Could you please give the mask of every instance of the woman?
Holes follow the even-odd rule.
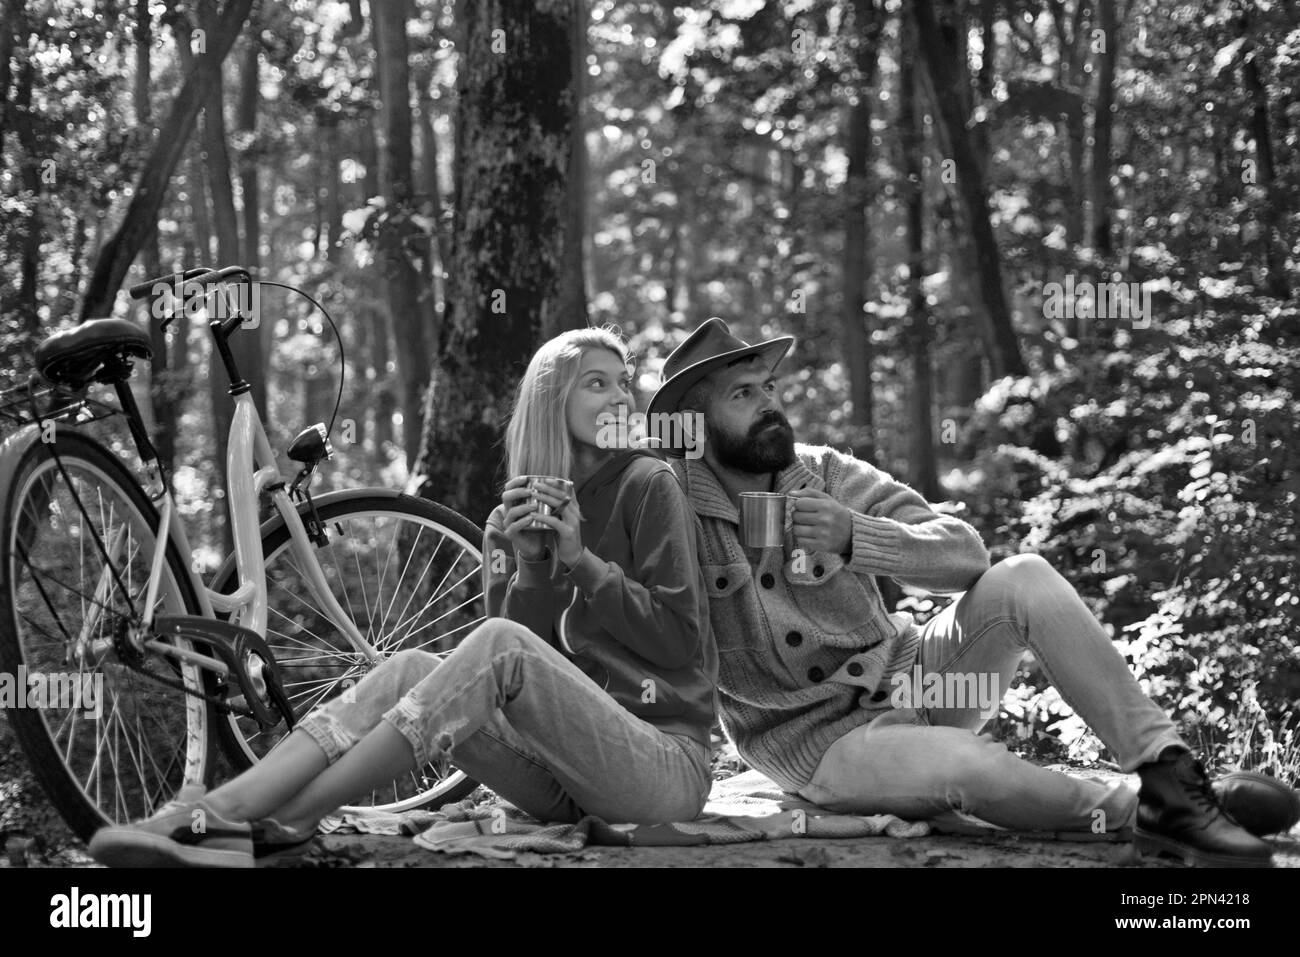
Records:
[[[541,346],[527,368],[507,432],[509,479],[488,522],[483,546],[487,620],[444,660],[423,651],[406,650],[385,661],[353,688],[307,716],[262,762],[207,795],[182,796],[135,826],[102,828],[90,842],[91,855],[110,866],[250,866],[259,857],[306,846],[320,819],[352,799],[443,756],[526,812],[543,820],[572,822],[589,813],[613,822],[658,823],[697,817],[710,792],[709,743],[717,665],[702,574],[696,559],[695,518],[668,465],[646,451],[604,448],[603,415],[627,413],[633,405],[628,352],[621,338],[601,328],[567,332]],[[528,482],[540,474],[573,482],[573,501],[558,489]]]

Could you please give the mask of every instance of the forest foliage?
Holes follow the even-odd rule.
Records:
[[[1244,725],[1285,733],[1300,697],[1300,583],[1297,579],[1300,327],[1300,11],[1279,0],[916,0],[718,0],[692,5],[578,1],[580,39],[548,38],[576,56],[573,86],[583,161],[565,199],[583,229],[579,292],[589,323],[615,322],[633,341],[643,404],[669,350],[703,319],[718,314],[748,341],[788,332],[800,340],[781,386],[800,440],[849,447],[956,508],[982,532],[996,556],[1038,551],[1075,585],[1158,701],[1232,760],[1266,761]],[[214,168],[206,111],[166,187],[155,239],[163,270],[217,261],[224,192],[242,215],[241,252],[266,278],[301,286],[325,303],[340,326],[341,346],[308,302],[270,289],[260,341],[273,446],[327,415],[345,371],[330,485],[413,483],[425,406],[418,369],[434,367],[448,310],[491,292],[460,289],[449,267],[464,222],[508,229],[513,205],[464,194],[460,98],[467,95],[466,24],[448,0],[416,0],[405,7],[409,102],[386,102],[369,4],[259,2],[223,65],[224,141],[232,173]],[[216,2],[5,3],[1,46],[0,385],[24,382],[35,342],[77,321],[96,260],[122,219],[196,53],[194,24],[215,22]],[[199,327],[180,324],[151,380],[175,414],[175,485],[184,512],[204,528],[200,558],[214,569],[223,551],[208,341]],[[1006,703],[1003,731],[1032,738],[1046,728],[1081,753],[1097,749],[1033,667]],[[1083,315],[1051,298],[1066,284],[1121,283],[1150,307],[1147,316]],[[393,236],[419,291],[407,313],[394,316],[385,242]],[[992,349],[989,282],[1004,290],[1016,362]],[[408,190],[392,190],[393,109],[407,113]],[[455,436],[423,433],[423,443],[448,460],[494,458],[500,448],[457,449]],[[967,148],[988,210],[980,223],[952,159]],[[510,398],[496,393],[470,412],[488,422]],[[995,276],[976,238],[981,223],[995,239]],[[957,92],[936,88],[936,60],[958,77]],[[957,103],[966,121],[953,128],[939,107]],[[854,404],[854,361],[870,374]],[[119,295],[114,313],[148,320]],[[428,334],[413,353],[410,321]],[[484,7],[518,17],[517,3]],[[559,321],[582,324],[581,304]],[[479,498],[445,501],[471,512]],[[856,214],[861,246],[847,245]],[[126,281],[146,276],[142,255]]]

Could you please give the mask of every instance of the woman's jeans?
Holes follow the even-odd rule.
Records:
[[[387,721],[412,744],[417,768],[441,756],[530,815],[544,821],[575,822],[590,813],[613,823],[660,823],[695,819],[706,803],[711,784],[708,748],[686,735],[665,733],[626,710],[558,651],[516,622],[494,617],[476,628],[454,652],[444,658],[418,650],[401,651],[382,663],[355,686],[310,714],[299,725],[333,762],[382,721]]]
[[[907,819],[925,819],[955,810],[1003,827],[1027,830],[1115,830],[1133,825],[1138,793],[1123,780],[1107,784],[1043,769],[1019,758],[991,739],[977,734],[1012,681],[1024,652],[1031,652],[1059,694],[1116,755],[1122,771],[1131,772],[1170,745],[1185,746],[1165,713],[1145,696],[1121,655],[1073,588],[1039,555],[1018,555],[994,565],[973,587],[922,628],[921,678],[930,671],[962,677],[944,687],[996,689],[990,714],[970,700],[945,700],[942,707],[903,707],[837,739],[825,753],[802,796],[829,809],[858,813],[893,813]]]

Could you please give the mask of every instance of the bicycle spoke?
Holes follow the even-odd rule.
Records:
[[[329,655],[321,656],[303,656],[295,658],[276,658],[277,667],[281,669],[319,670],[322,662],[337,663],[344,660],[338,656]]]
[[[415,635],[440,621],[459,609],[476,600],[481,596],[475,595],[432,620],[423,625],[419,628],[404,635],[403,640],[408,641]]]
[[[77,537],[78,544],[79,558],[78,568],[79,570],[79,581],[80,587],[78,597],[80,606],[79,613],[80,619],[84,621],[87,615],[86,602],[84,591],[85,587],[85,569],[86,565],[85,548],[85,535],[80,533]]]
[[[411,561],[418,552],[419,541],[424,532],[423,525],[417,532],[415,541],[411,543],[410,550],[403,565],[402,571],[398,579],[398,585],[395,589],[393,599],[385,610],[378,630],[381,636],[385,633],[385,629],[389,615],[400,593],[400,583],[404,578]],[[394,533],[392,542],[396,543],[398,535]]]
[[[85,439],[73,438],[68,449],[32,453],[31,468],[17,484],[8,527],[12,580],[6,583],[20,660],[32,671],[72,681],[42,709],[38,745],[43,748],[43,759],[66,771],[66,790],[80,798],[51,796],[66,815],[75,807],[90,809],[110,820],[130,820],[149,813],[191,774],[196,780],[206,769],[206,706],[199,706],[181,690],[152,681],[118,656],[123,652],[114,640],[119,623],[135,620],[148,589],[155,550],[166,545],[155,540],[148,504],[106,451],[100,457]],[[183,613],[186,605],[170,564],[165,564],[154,610]],[[165,662],[186,688],[199,688],[198,669],[189,663]],[[96,695],[94,712],[80,692],[93,684]],[[159,660],[146,651],[144,668]],[[165,669],[157,677],[172,680]]]
[[[428,609],[441,600],[443,596],[449,593],[465,581],[479,573],[479,568],[473,569],[445,591],[440,591],[442,586],[455,568],[455,565],[459,563],[459,558],[444,575],[438,586],[435,589],[435,593],[415,615],[408,619],[410,621],[418,620],[421,615]],[[394,634],[408,622],[404,621],[394,628]],[[404,640],[410,636],[409,632],[408,634],[404,636]],[[445,614],[436,620],[440,620]]]
[[[48,572],[28,564],[28,568],[33,574],[33,580],[38,573],[41,578],[60,586],[64,590],[74,594],[78,594],[78,591]],[[115,613],[122,611],[114,606],[97,600],[92,597],[83,595],[82,597],[89,601],[100,609]]]
[[[390,538],[388,551],[385,556],[382,570],[378,564],[378,554],[376,550],[376,568],[379,573],[377,582],[376,607],[377,612],[382,606],[382,599],[383,585],[394,549],[397,543],[398,535],[394,534]],[[379,627],[382,632],[383,620],[382,619]],[[384,616],[386,619],[386,610]]]
[[[130,732],[120,712],[115,710],[114,717],[118,730],[117,736],[121,746],[125,748],[128,757],[142,783],[144,782],[144,771],[140,763],[140,759],[130,742]],[[120,776],[115,774],[118,794],[122,794],[123,788]],[[125,795],[123,795],[124,809],[129,811],[125,804]]]
[[[373,613],[371,609],[365,587],[364,574],[361,569],[360,560],[358,552],[354,548],[353,556],[357,566],[358,577],[362,590],[362,597],[363,605],[366,611],[368,627],[367,632],[369,635],[371,624],[373,621]]]
[[[339,565],[337,554],[334,548],[330,547],[328,551],[330,561],[334,568],[340,584],[340,587],[347,602],[349,615],[355,624],[357,618],[352,602],[350,590],[346,586],[346,580]],[[328,617],[322,614],[322,618],[329,621]],[[369,627],[369,622],[367,619],[367,634]]]
[[[434,637],[415,646],[416,649],[423,650],[432,644],[446,639],[458,632],[476,627],[487,619],[485,615],[459,626],[453,630]]]
[[[314,651],[322,649],[307,643],[300,639],[288,634],[276,631],[275,634],[285,640],[302,646],[303,648]],[[328,645],[325,640],[304,626],[301,626],[304,631],[319,641]],[[288,622],[297,624],[277,609],[274,609],[275,613]]]
[[[326,622],[330,620],[328,615],[305,598],[298,592],[285,586],[280,579],[275,582],[278,589],[290,595]],[[290,567],[298,574],[300,582],[305,589],[307,577],[294,563],[290,562]]]
[[[337,695],[346,684],[367,674],[378,661],[363,660],[344,636],[353,627],[374,647],[382,661],[402,648],[450,649],[483,619],[481,589],[466,585],[480,571],[481,559],[473,544],[482,537],[456,534],[418,509],[394,502],[392,507],[322,510],[321,518],[327,527],[342,529],[325,548],[303,554],[284,532],[274,546],[265,546],[268,587],[268,630],[266,636],[286,696],[296,715],[305,715]],[[464,780],[462,773],[448,763],[402,772],[354,803],[406,810]],[[251,760],[259,759],[284,736],[283,726],[263,730],[245,716],[223,716],[237,737],[236,742]],[[350,621],[337,621],[322,608],[322,598],[306,587],[311,560],[319,564],[331,593]]]
[[[145,796],[145,815],[147,816],[158,803],[158,799],[166,790],[166,777],[174,763],[174,755],[167,772],[159,768],[152,749],[144,749],[144,752],[157,782],[157,789],[151,797],[148,788],[144,788]],[[145,733],[140,723],[140,718],[137,713],[135,722],[139,738],[143,742],[145,738]]]
[[[395,626],[392,633],[396,633],[406,619],[406,613],[424,581],[430,567],[437,556],[446,537],[444,535],[438,542],[421,572],[420,576],[413,587],[399,615],[399,624]],[[386,615],[385,624],[387,619]]]
[[[332,686],[326,682],[319,690],[312,699],[300,712],[295,708],[295,713],[305,714],[309,714],[331,689]],[[312,690],[300,692],[296,695],[286,695],[292,703],[297,699],[312,694]]]

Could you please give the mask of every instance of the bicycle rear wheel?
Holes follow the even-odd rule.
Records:
[[[140,621],[156,542],[157,512],[130,473],[109,451],[85,436],[60,430],[52,443],[11,441],[0,451],[0,672],[16,693],[8,716],[34,774],[69,825],[84,841],[104,824],[123,824],[149,815],[186,784],[208,784],[211,772],[212,707],[202,699],[149,679],[133,665],[150,669],[175,685],[202,692],[205,680],[199,669],[134,652],[125,638],[127,627]],[[198,607],[181,555],[169,544],[155,607],[157,614],[196,614]]]
[[[386,658],[401,650],[416,648],[440,654],[450,653],[485,617],[481,580],[483,531],[460,514],[428,500],[375,489],[338,492],[317,500],[318,513],[329,538],[328,545],[312,548],[331,590],[360,632]],[[313,599],[286,525],[279,521],[262,538],[268,594],[267,641],[297,718],[357,684],[372,666],[354,650]],[[347,807],[397,811],[455,801],[473,791],[477,783],[449,764],[431,764]],[[239,770],[262,758],[284,735],[283,725],[264,732],[251,719],[230,715],[217,721],[222,748]],[[238,583],[236,570],[228,563],[213,584],[215,592],[231,592]]]

